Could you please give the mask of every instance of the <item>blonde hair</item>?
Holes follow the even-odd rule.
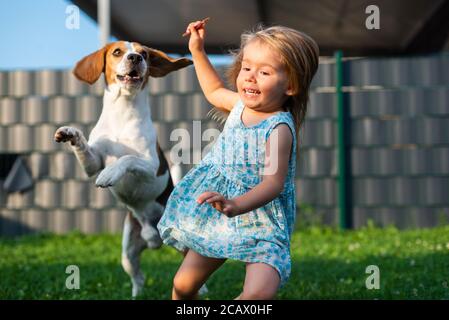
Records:
[[[257,40],[270,46],[280,54],[282,62],[285,66],[287,72],[289,84],[294,94],[288,98],[282,107],[292,114],[295,124],[295,129],[297,137],[299,137],[299,130],[305,119],[309,97],[309,91],[311,82],[317,70],[319,61],[319,50],[318,46],[314,40],[306,34],[290,28],[282,26],[274,26],[266,28],[259,25],[256,30],[243,33],[241,37],[241,45],[239,49],[233,53],[235,59],[233,63],[227,71],[227,76],[229,84],[235,89],[236,84],[236,80],[240,71],[243,57],[243,50],[248,43]]]

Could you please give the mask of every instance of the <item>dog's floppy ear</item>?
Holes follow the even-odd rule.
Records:
[[[104,71],[105,67],[105,57],[107,50],[110,47],[107,45],[104,47],[96,51],[85,57],[78,62],[73,70],[73,73],[78,80],[91,84],[95,83]]]
[[[150,76],[155,77],[162,77],[173,71],[180,69],[192,64],[193,62],[186,58],[181,58],[177,59],[171,58],[161,51],[151,48],[145,47],[148,53],[149,57],[149,72]]]

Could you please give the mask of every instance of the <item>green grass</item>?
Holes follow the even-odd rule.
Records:
[[[328,228],[312,228],[294,233],[292,240],[292,274],[288,284],[279,291],[278,299],[449,299],[449,226],[431,229],[400,231],[394,228],[366,228],[355,231],[341,232]],[[20,237],[13,239],[0,238],[0,299],[130,299],[131,284],[120,264],[120,235],[85,235],[75,232],[64,236],[44,234]],[[172,279],[182,258],[173,248],[165,247],[156,251],[146,250],[142,257],[142,267],[147,277],[145,290],[140,299],[170,299]],[[229,261],[208,280],[209,293],[205,299],[231,299],[240,293],[244,277],[244,263]],[[65,270],[68,265],[77,265],[80,269],[80,290],[69,290],[65,288],[66,275]],[[365,286],[366,277],[365,268],[370,265],[377,265],[380,270],[380,290],[368,290]]]

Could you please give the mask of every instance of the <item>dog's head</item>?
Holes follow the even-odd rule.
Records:
[[[104,73],[107,86],[108,85],[116,84],[131,91],[138,90],[144,88],[147,82],[149,76],[156,77],[162,77],[171,72],[185,67],[193,63],[191,60],[185,58],[175,59],[169,57],[164,52],[147,47],[135,42],[118,41],[110,43],[101,49],[85,57],[77,63],[73,71],[76,78],[87,83],[92,84],[96,82],[102,73]]]

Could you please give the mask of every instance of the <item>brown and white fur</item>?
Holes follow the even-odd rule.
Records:
[[[167,200],[173,186],[167,162],[157,142],[157,134],[151,118],[151,109],[149,105],[149,92],[146,85],[149,77],[162,77],[171,72],[185,67],[193,63],[188,58],[172,59],[162,52],[134,42],[117,41],[109,44],[79,61],[73,71],[74,75],[80,80],[93,85],[104,72],[106,83],[103,100],[103,108],[99,120],[91,132],[87,141],[81,130],[71,127],[62,127],[57,130],[54,137],[57,142],[69,142],[81,166],[89,177],[96,177],[96,187],[109,188],[113,195],[127,207],[129,211],[125,219],[122,244],[122,266],[132,279],[132,296],[134,297],[141,293],[144,283],[144,276],[140,269],[140,254],[146,248],[157,249],[163,244],[157,229],[157,224],[162,214]]]

